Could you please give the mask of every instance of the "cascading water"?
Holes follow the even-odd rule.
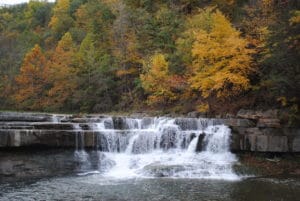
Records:
[[[96,134],[96,146],[98,157],[98,169],[104,176],[116,178],[147,177],[197,178],[214,179],[223,179],[230,180],[239,179],[232,169],[232,165],[237,161],[235,157],[229,150],[230,129],[223,125],[219,121],[211,119],[180,119],[164,118],[160,118],[145,118],[141,119],[127,118],[121,118],[117,119],[107,118],[101,119],[100,123],[93,123],[92,129]]]
[[[75,162],[76,160],[78,163],[78,167],[79,171],[86,171],[90,169],[91,165],[88,153],[85,151],[84,146],[84,133],[82,130],[81,126],[78,124],[73,124],[73,130],[74,130],[76,134],[75,137],[76,149],[74,153]]]

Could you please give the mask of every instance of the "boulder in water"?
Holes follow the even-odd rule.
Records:
[[[155,163],[148,165],[143,168],[143,173],[146,175],[156,177],[172,177],[173,175],[177,173],[185,170],[185,167],[180,165],[166,165],[158,163]]]
[[[200,152],[204,150],[205,148],[205,144],[204,140],[205,136],[205,133],[203,133],[199,135],[197,144],[196,148],[196,152]]]

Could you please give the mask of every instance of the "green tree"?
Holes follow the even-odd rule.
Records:
[[[97,51],[95,44],[95,35],[89,33],[82,42],[77,56],[76,68],[77,68],[76,75],[77,73],[77,82],[79,87],[76,91],[75,98],[75,103],[79,106],[82,111],[89,111],[100,112],[107,111],[112,108],[116,100],[115,95],[117,91],[112,90],[114,86],[115,82],[113,80],[113,62],[111,56],[105,52],[101,51]]]
[[[50,22],[49,21],[49,26],[51,29],[54,35],[57,39],[61,38],[73,25],[74,22],[70,14],[70,0],[57,0],[56,4],[53,10],[53,15]]]

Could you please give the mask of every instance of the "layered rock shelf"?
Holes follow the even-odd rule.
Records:
[[[59,115],[39,113],[0,112],[0,149],[20,147],[30,147],[75,148],[79,143],[79,135],[81,136],[80,140],[84,142],[80,144],[86,148],[91,148],[104,149],[99,142],[99,134],[102,129],[97,127],[100,121],[107,131],[116,132],[120,136],[125,136],[129,134],[128,129],[144,129],[154,121],[154,117],[126,117],[116,116],[112,117],[103,115]],[[213,119],[208,120],[204,118],[175,118],[175,124],[183,131],[188,131],[197,130],[198,123],[205,124],[209,122],[216,125],[220,124],[224,124],[230,127],[232,131],[231,140],[231,151],[238,151],[267,152],[300,152],[300,130],[299,126],[289,126],[280,120],[276,111],[268,111],[266,112],[241,110],[235,118]]]

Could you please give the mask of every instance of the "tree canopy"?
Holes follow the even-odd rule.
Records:
[[[262,108],[281,107],[289,110],[293,113],[298,113],[300,92],[299,41],[299,1],[251,0],[213,0],[209,1],[179,0],[175,1],[163,0],[152,1],[148,0],[58,0],[54,3],[33,0],[28,3],[0,8],[0,109],[14,109],[65,112],[98,112],[144,110],[162,110],[184,113],[195,110],[216,113],[234,112],[241,108],[252,107]]]

